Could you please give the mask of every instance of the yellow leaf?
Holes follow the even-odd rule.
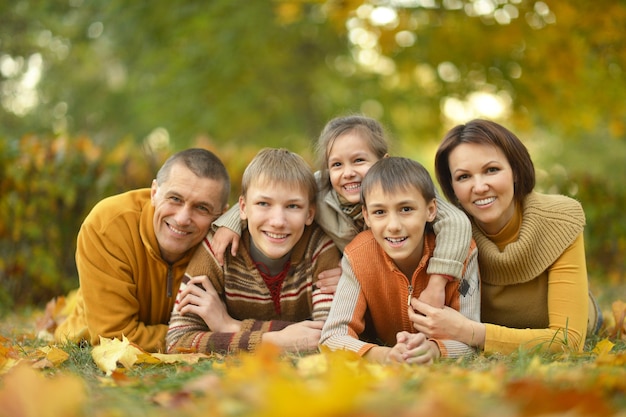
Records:
[[[122,340],[116,339],[111,339],[100,337],[100,344],[92,349],[92,356],[97,366],[108,376],[116,369],[118,363],[128,369],[132,367],[137,361],[139,356],[146,353],[129,342],[124,335]]]
[[[3,377],[3,383],[0,392],[0,416],[43,417],[54,417],[58,416],[71,417],[82,415],[82,406],[86,398],[85,388],[80,378],[73,375],[63,375],[52,378],[47,378],[29,366],[23,364],[14,368]]]
[[[18,359],[11,358],[7,357],[4,357],[0,356],[0,375],[7,372],[19,363],[21,361]]]
[[[616,338],[620,339],[626,337],[626,303],[620,300],[618,300],[612,303],[612,311],[614,318],[615,322],[615,326],[610,333],[610,337]]]
[[[46,359],[50,361],[54,366],[58,366],[60,364],[64,362],[69,358],[69,354],[61,349],[55,347],[48,346],[38,349],[46,354]]]
[[[614,345],[611,341],[607,339],[604,339],[599,342],[596,345],[593,350],[593,354],[594,353],[600,356],[606,354],[608,354],[614,346]]]

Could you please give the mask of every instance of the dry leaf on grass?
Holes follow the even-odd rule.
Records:
[[[100,344],[92,349],[92,356],[97,366],[109,376],[117,369],[118,363],[128,369],[132,367],[137,361],[140,355],[145,354],[145,352],[135,345],[130,343],[124,335],[122,340],[116,339],[111,339],[100,337]]]
[[[40,372],[23,362],[9,371],[3,378],[0,393],[0,416],[43,417],[55,417],[60,416],[67,417],[82,416],[82,406],[86,398],[85,386],[79,377],[72,375],[63,375],[47,378]]]

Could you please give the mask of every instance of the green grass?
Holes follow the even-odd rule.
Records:
[[[193,364],[138,364],[128,369],[120,369],[110,378],[94,364],[91,346],[68,344],[58,346],[70,355],[63,363],[37,370],[51,384],[65,384],[64,376],[78,377],[84,389],[85,397],[78,401],[78,412],[54,406],[62,397],[75,395],[73,390],[47,398],[45,391],[54,386],[32,380],[19,387],[5,383],[16,367],[0,375],[0,417],[13,416],[6,411],[2,401],[17,401],[16,390],[23,390],[38,408],[28,416],[44,417],[48,415],[113,417],[118,416],[288,416],[292,415],[307,416],[454,416],[611,415],[626,416],[626,341],[615,339],[611,355],[600,358],[591,351],[607,336],[602,335],[588,339],[583,353],[551,353],[521,350],[510,355],[484,355],[456,360],[443,360],[430,367],[390,366],[371,366],[346,355],[278,356],[266,351],[259,354],[212,358]],[[35,362],[37,349],[49,345],[33,335],[34,310],[24,310],[0,321],[0,334],[6,339],[0,342],[0,356],[14,356],[29,364]],[[625,293],[612,287],[599,297],[604,314],[610,313],[610,301]]]

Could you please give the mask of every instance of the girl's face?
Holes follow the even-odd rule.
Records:
[[[356,204],[360,202],[360,198],[361,182],[370,167],[379,159],[369,145],[368,141],[360,135],[354,132],[349,132],[336,138],[328,152],[328,166],[331,185],[338,195],[342,203]]]
[[[449,153],[449,164],[454,192],[463,208],[487,234],[497,234],[509,221],[515,212],[514,193],[514,176],[510,164],[502,151],[499,147],[470,143],[463,143]]]

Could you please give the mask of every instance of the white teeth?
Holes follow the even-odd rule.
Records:
[[[344,185],[344,189],[345,189],[348,191],[354,191],[359,189],[360,187],[360,183],[352,183],[350,184]]]
[[[183,236],[187,234],[188,233],[177,229],[170,225],[168,225],[171,231],[179,235],[183,235]]]
[[[385,239],[392,243],[399,243],[404,241],[405,239],[406,241],[406,237],[402,237],[404,238],[387,238]]]
[[[269,232],[265,232],[268,237],[275,239],[283,239],[287,237],[289,235],[285,234],[278,234]]]
[[[493,197],[475,201],[474,204],[479,205],[486,205],[492,203],[497,198]]]

